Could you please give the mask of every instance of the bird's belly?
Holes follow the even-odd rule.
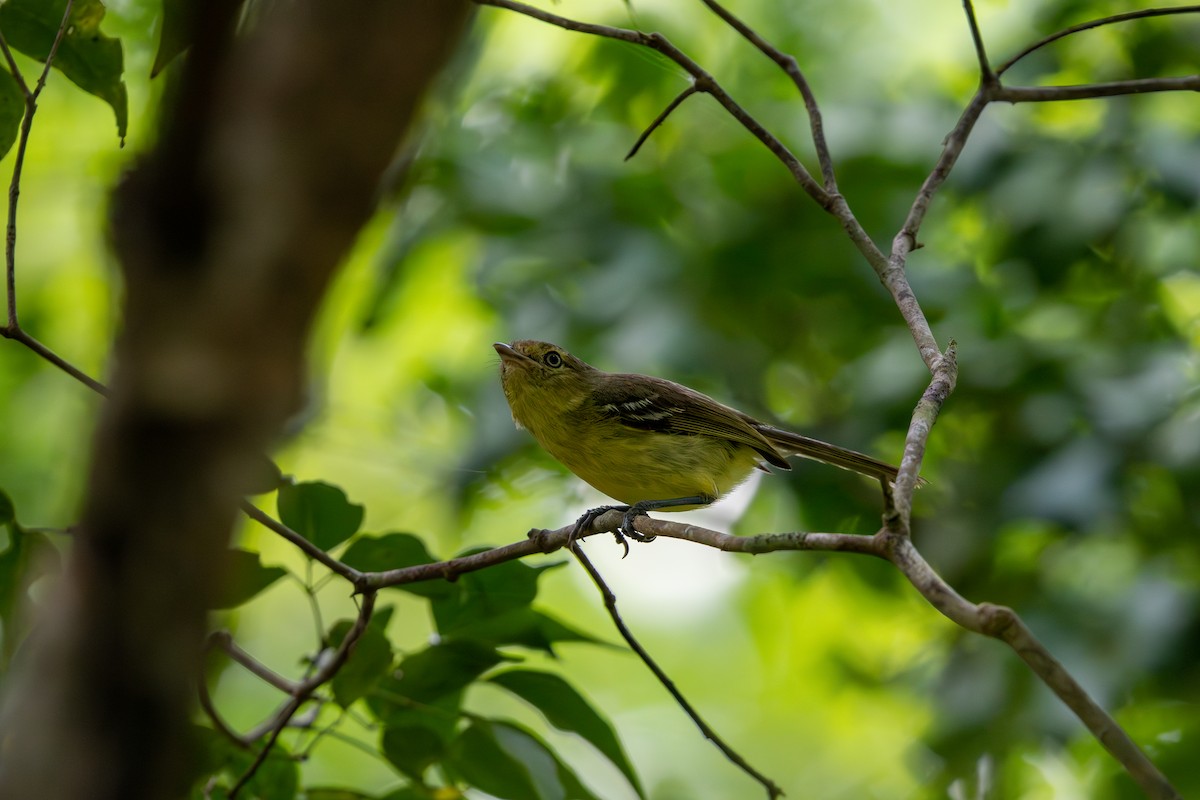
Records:
[[[667,507],[663,510],[678,511],[701,507],[714,501],[742,482],[759,462],[758,454],[749,447],[725,440],[699,435],[647,434],[632,442],[619,437],[608,439],[595,451],[574,448],[552,453],[574,473],[601,492],[623,503],[633,504],[641,501],[696,497],[708,498],[704,501]]]

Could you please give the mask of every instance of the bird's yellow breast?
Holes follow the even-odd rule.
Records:
[[[708,498],[708,502],[669,507],[663,510],[679,511],[700,507],[719,498],[744,481],[761,460],[752,448],[731,441],[700,435],[686,435],[633,431],[612,422],[591,428],[598,435],[581,438],[574,436],[554,436],[554,429],[533,431],[543,447],[579,477],[601,492],[623,503],[630,504],[648,500],[662,500],[698,496]]]

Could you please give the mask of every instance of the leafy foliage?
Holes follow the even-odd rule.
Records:
[[[75,0],[71,8],[70,18],[52,65],[83,90],[103,100],[111,106],[116,117],[118,136],[124,141],[128,124],[128,99],[123,77],[124,70],[123,53],[120,41],[101,33],[100,26],[106,12],[104,4],[99,0]],[[45,61],[61,25],[67,5],[67,0],[9,0],[0,6],[0,30],[9,44],[19,51],[40,61]]]

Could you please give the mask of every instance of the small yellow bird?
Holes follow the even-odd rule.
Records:
[[[786,456],[802,456],[888,482],[896,479],[897,468],[872,457],[765,424],[678,383],[644,375],[607,373],[589,365],[555,344],[531,340],[493,344],[501,359],[500,372],[503,389],[517,427],[527,429],[548,452],[591,486],[624,504],[591,509],[578,520],[576,531],[581,532],[600,514],[614,509],[626,512],[617,539],[627,546],[621,533],[641,542],[653,539],[634,530],[634,517],[651,510],[680,511],[710,505],[742,482],[756,469],[790,469]]]

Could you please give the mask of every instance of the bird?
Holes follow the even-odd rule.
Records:
[[[676,382],[640,374],[610,373],[593,367],[557,345],[535,339],[493,343],[500,358],[500,379],[515,425],[528,431],[546,451],[589,485],[621,503],[590,509],[576,521],[571,541],[602,514],[613,509],[624,512],[622,523],[613,534],[629,553],[626,537],[645,543],[655,538],[636,531],[634,518],[653,510],[673,512],[709,506],[741,483],[755,470],[792,469],[786,457],[799,456],[840,467],[889,484],[896,479],[898,468],[867,455],[770,425]]]

